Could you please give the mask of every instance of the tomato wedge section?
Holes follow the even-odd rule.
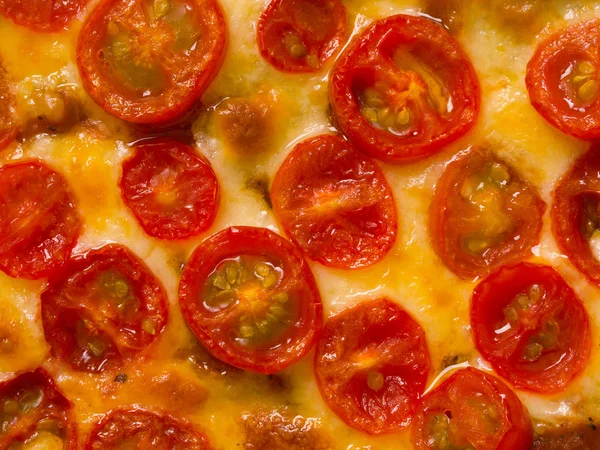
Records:
[[[267,229],[248,227],[233,227],[222,231],[207,239],[195,250],[184,269],[179,288],[179,299],[184,317],[196,336],[213,355],[225,362],[242,369],[268,374],[282,370],[305,355],[312,346],[322,321],[322,306],[319,293],[310,269],[298,250],[282,237]]]
[[[571,262],[590,280],[600,286],[600,155],[598,146],[594,145],[589,151],[577,160],[571,168],[562,178],[557,185],[554,192],[554,201],[551,212],[552,228],[556,241],[561,251],[566,254]]]
[[[14,122],[13,113],[14,100],[11,92],[7,73],[0,60],[0,151],[13,141],[16,135],[16,127]]]
[[[539,45],[527,67],[526,81],[531,103],[542,116],[555,127],[567,134],[584,139],[595,139],[600,137],[600,20],[596,20],[575,25],[548,38]]]
[[[64,177],[39,161],[7,165],[0,168],[0,208],[3,212],[0,216],[0,270],[12,277],[18,278],[39,279],[50,275],[58,269],[69,257],[81,232],[82,222],[76,208],[76,201],[70,187]]]
[[[0,14],[10,19],[18,25],[26,27],[34,31],[41,32],[55,32],[60,31],[67,27],[72,20],[80,13],[87,4],[89,0],[0,0]]]
[[[530,264],[521,264],[511,267],[506,267],[491,275],[478,285],[473,294],[471,309],[471,324],[476,346],[483,357],[489,361],[497,372],[518,388],[544,393],[560,392],[582,372],[588,360],[591,344],[589,318],[583,305],[574,292],[553,268]]]
[[[430,232],[434,249],[447,267],[462,278],[473,278],[487,274],[507,263],[525,258],[530,253],[531,247],[538,243],[546,206],[532,186],[524,180],[505,162],[485,148],[473,148],[461,154],[448,165],[437,184],[430,214]]]
[[[188,422],[170,415],[155,412],[136,407],[128,407],[114,410],[110,412],[94,425],[85,445],[85,450],[113,450],[126,448],[139,449],[173,450],[177,449],[196,450],[210,450],[211,448],[205,436]]]
[[[96,373],[119,368],[125,360],[130,359],[151,344],[163,330],[167,320],[167,299],[162,285],[141,260],[124,246],[112,244],[73,258],[55,278],[50,280],[49,287],[41,294],[41,313],[45,336],[53,355],[71,366],[74,370]]]
[[[379,167],[371,160],[362,154],[350,143],[337,136],[321,135],[304,141],[297,145],[278,170],[271,189],[271,197],[275,211],[286,232],[299,247],[311,258],[327,266],[346,269],[360,268],[374,264],[384,257],[394,244],[397,230],[397,212],[392,191]]]
[[[40,369],[33,372],[25,373],[11,380],[0,385],[0,423],[2,431],[0,435],[0,448],[7,449],[19,448],[26,444],[31,448],[62,448],[66,450],[74,450],[78,449],[77,440],[77,430],[72,405],[61,393],[53,381],[44,370]]]
[[[464,135],[475,124],[480,105],[480,89],[476,73],[469,59],[455,39],[439,24],[423,17],[398,15],[377,21],[363,32],[340,57],[332,73],[330,87],[330,101],[335,121],[343,133],[362,151],[373,157],[393,163],[408,163],[428,157],[438,152],[446,145]]]
[[[532,429],[527,410],[516,395],[503,383],[493,376],[472,368],[466,368],[456,372],[433,391],[424,397],[415,416],[412,432],[412,440],[417,450],[465,449],[486,450],[530,450],[533,438]]]
[[[209,163],[195,153],[193,148],[178,141],[167,139],[159,139],[143,142],[135,146],[135,154],[123,163],[123,172],[119,183],[123,199],[148,235],[162,239],[172,240],[189,238],[205,231],[212,225],[216,215],[219,198],[219,186],[216,176]]]
[[[219,70],[223,60],[227,43],[226,23],[217,0],[107,0],[100,3],[89,17],[80,34],[77,47],[77,60],[84,86],[93,99],[109,113],[121,119],[141,125],[169,125],[179,121],[195,106]]]
[[[396,432],[408,426],[426,385],[431,366],[425,333],[417,322],[406,312],[395,303],[387,299],[379,299],[362,303],[329,319],[318,342],[315,358],[315,373],[321,394],[331,409],[350,426],[366,433],[374,435]]]
[[[258,22],[258,45],[262,56],[277,69],[286,72],[317,72],[340,46],[346,34],[346,10],[339,0],[271,0]]]

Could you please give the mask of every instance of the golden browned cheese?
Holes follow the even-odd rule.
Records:
[[[600,432],[592,420],[588,420],[588,423],[572,424],[567,423],[557,426],[551,427],[536,436],[532,450],[600,450]]]

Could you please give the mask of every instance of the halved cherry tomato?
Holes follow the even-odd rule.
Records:
[[[308,352],[312,346],[322,321],[322,306],[319,293],[310,269],[298,250],[282,237],[267,229],[248,227],[232,227],[218,233],[204,241],[194,252],[184,268],[179,288],[180,305],[185,319],[199,340],[218,358],[236,367],[261,373],[270,374],[281,370],[298,360]]]
[[[570,170],[564,175],[557,185],[554,192],[554,201],[551,212],[552,228],[558,246],[568,257],[571,262],[588,278],[600,286],[600,147],[594,145],[590,151],[577,160]]]
[[[88,0],[0,0],[0,14],[10,19],[20,26],[24,26],[34,31],[43,32],[56,32],[66,28],[73,18],[81,12],[88,2]]]
[[[39,279],[52,274],[68,259],[81,231],[82,221],[76,209],[76,202],[70,187],[64,177],[39,161],[8,165],[0,168],[0,241],[0,270],[12,277]]]
[[[217,0],[105,0],[96,7],[81,31],[77,48],[77,61],[85,88],[95,101],[110,114],[127,121],[145,125],[168,125],[180,120],[195,106],[210,83],[216,75],[223,61],[227,40],[226,22]]]
[[[426,385],[431,366],[425,333],[417,322],[395,303],[385,298],[362,303],[329,319],[318,342],[315,358],[315,373],[320,391],[330,408],[351,427],[373,435],[396,432],[408,426]]]
[[[165,292],[159,281],[136,255],[123,246],[111,244],[72,259],[58,276],[50,280],[50,285],[41,295],[41,312],[46,340],[51,346],[52,354],[67,363],[75,370],[97,373],[120,367],[123,361],[136,355],[153,342],[163,330],[167,320],[167,301]]]
[[[533,245],[538,243],[546,206],[532,186],[524,180],[505,162],[494,155],[489,149],[474,148],[463,153],[449,164],[437,184],[431,208],[430,231],[433,247],[448,268],[461,277],[472,278],[486,274],[507,263],[525,258]]]
[[[412,440],[418,450],[468,449],[481,450],[529,450],[532,444],[533,434],[527,411],[518,398],[506,385],[496,378],[473,368],[466,368],[455,373],[434,390],[424,397],[415,416],[412,432]]]
[[[467,132],[474,124],[478,114],[480,102],[480,89],[476,73],[469,59],[455,39],[440,24],[422,17],[397,15],[375,22],[350,46],[336,63],[330,82],[330,100],[335,120],[343,132],[359,149],[373,157],[393,163],[406,163],[422,159],[432,155]]]
[[[258,23],[258,43],[260,51],[263,57],[276,68],[285,72],[317,72],[340,46],[346,34],[346,10],[339,0],[271,0]]]
[[[374,264],[384,257],[395,242],[397,228],[396,207],[391,189],[379,167],[371,160],[362,154],[350,143],[337,136],[322,135],[301,142],[286,159],[276,174],[271,191],[271,197],[275,211],[286,232],[299,247],[311,258],[327,266],[347,269],[364,267]]]
[[[205,436],[188,422],[170,415],[154,412],[134,406],[114,410],[110,412],[94,425],[85,445],[85,450],[114,450],[118,449],[165,450],[185,449],[190,450],[210,450],[211,447]]]
[[[5,70],[0,61],[0,151],[13,141],[16,135],[16,129],[13,116],[13,97],[11,93],[6,70]]]
[[[157,139],[136,145],[134,156],[123,163],[123,173],[119,183],[124,201],[134,214],[145,231],[151,236],[163,239],[184,239],[205,232],[212,224],[216,215],[219,198],[219,185],[215,174],[208,162],[196,154],[190,146],[171,139]]]
[[[600,19],[572,26],[540,43],[527,68],[526,81],[531,102],[540,114],[554,126],[565,133],[584,139],[595,139],[600,137]]]
[[[473,294],[471,309],[471,325],[476,346],[483,357],[489,361],[497,372],[518,388],[544,393],[560,392],[582,371],[588,360],[591,345],[589,319],[585,309],[574,292],[553,268],[529,264],[521,264],[511,267],[506,267],[491,275],[478,285]]]
[[[78,448],[77,441],[77,431],[71,403],[61,393],[53,381],[44,370],[39,369],[33,372],[25,373],[14,379],[0,385],[0,448],[5,449],[21,448],[22,444],[51,443],[55,444],[47,448],[64,448],[66,450],[74,450]],[[44,445],[34,448],[46,448]]]

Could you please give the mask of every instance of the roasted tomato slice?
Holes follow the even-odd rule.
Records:
[[[41,312],[46,340],[51,346],[52,354],[70,365],[75,370],[97,373],[119,367],[123,360],[133,357],[153,342],[165,326],[167,319],[167,299],[161,284],[140,259],[125,247],[113,244],[91,251],[84,255],[73,258],[55,278],[50,280],[50,285],[41,295]]]
[[[16,135],[16,130],[13,113],[14,101],[10,88],[7,73],[0,60],[0,151],[13,141]]]
[[[275,211],[286,232],[309,257],[327,266],[347,269],[364,267],[374,264],[384,257],[395,242],[397,228],[396,207],[391,189],[379,167],[371,160],[362,154],[350,143],[337,136],[321,135],[299,143],[277,172],[271,190],[271,197]]]
[[[484,358],[490,361],[495,370],[516,387],[543,393],[560,392],[581,372],[587,363],[591,345],[589,320],[586,310],[574,292],[553,268],[528,264],[520,264],[513,267],[506,267],[491,275],[479,284],[473,294],[471,309],[471,325],[476,346]]]
[[[56,32],[65,28],[71,21],[87,4],[89,0],[0,0],[0,14],[12,20],[17,24],[39,32]]]
[[[565,133],[584,139],[596,139],[600,137],[600,20],[575,25],[549,38],[540,44],[528,65],[526,79],[531,103],[546,120]]]
[[[271,0],[258,23],[258,43],[260,51],[263,57],[276,68],[285,72],[313,72],[318,71],[340,46],[346,34],[346,10],[339,0]]]
[[[81,31],[77,48],[77,60],[85,88],[95,101],[110,114],[127,121],[145,125],[168,125],[182,119],[198,101],[220,68],[225,54],[227,35],[225,20],[217,0],[105,0],[96,7]]]
[[[67,450],[77,450],[77,432],[71,403],[61,394],[53,381],[41,368],[34,372],[26,373],[0,385],[0,449],[20,449],[24,444],[29,448],[61,448]]]
[[[342,131],[358,148],[373,157],[394,163],[406,163],[425,158],[441,150],[443,146],[459,138],[473,126],[478,115],[480,99],[479,83],[473,66],[457,42],[442,26],[431,20],[421,17],[398,15],[375,22],[346,50],[336,64],[330,82],[330,100],[335,120]]]
[[[188,238],[206,231],[212,224],[216,215],[219,198],[219,188],[217,178],[209,163],[195,153],[191,147],[177,141],[165,139],[159,139],[144,142],[136,146],[134,156],[123,163],[123,172],[120,182],[121,193],[126,204],[132,211],[145,231],[151,236],[171,240]]]
[[[188,422],[170,415],[155,412],[135,407],[131,407],[113,410],[106,415],[93,427],[85,445],[85,450],[149,449],[164,450],[184,449],[189,450],[210,450],[211,448],[205,436]]]
[[[527,411],[518,398],[506,385],[496,378],[473,368],[466,368],[455,373],[423,399],[415,416],[412,432],[412,440],[418,450],[440,450],[444,449],[471,450],[529,450],[532,444],[533,434]]]
[[[350,426],[366,433],[374,435],[399,431],[408,425],[425,388],[431,365],[424,331],[412,317],[392,301],[385,299],[380,299],[362,303],[329,319],[318,342],[315,358],[315,373],[320,391],[330,408]]]
[[[571,262],[587,277],[600,286],[600,148],[596,145],[587,153],[577,160],[568,173],[564,175],[556,187],[554,193],[554,201],[551,212],[552,226],[553,232],[559,247],[568,257]]]
[[[435,251],[451,271],[464,278],[472,278],[486,274],[507,263],[525,258],[532,247],[538,243],[542,225],[542,218],[546,208],[536,191],[509,166],[487,149],[475,148],[462,154],[449,164],[437,184],[431,209],[430,232]]]
[[[12,277],[38,279],[49,275],[65,262],[76,243],[81,231],[81,219],[76,209],[75,199],[70,187],[64,177],[39,161],[28,162],[4,166],[0,168],[0,251],[0,270]]]
[[[217,358],[239,368],[269,374],[282,370],[305,355],[312,346],[322,321],[322,307],[320,297],[312,273],[298,250],[286,240],[267,229],[247,227],[232,227],[216,234],[204,241],[194,252],[184,269],[179,288],[180,305],[185,319],[197,337]]]

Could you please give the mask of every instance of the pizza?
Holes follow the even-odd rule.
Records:
[[[600,305],[600,1],[587,0],[0,0],[0,450],[600,450]]]

